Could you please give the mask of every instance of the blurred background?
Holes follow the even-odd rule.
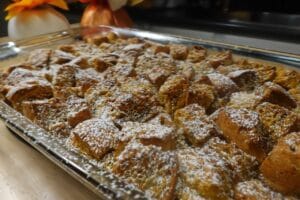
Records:
[[[140,6],[127,8],[130,15],[138,28],[159,32],[183,35],[228,41],[232,43],[238,42],[246,45],[253,42],[244,42],[248,38],[257,38],[257,43],[260,43],[260,39],[276,41],[279,46],[285,43],[300,44],[300,0],[146,0]],[[85,5],[77,3],[73,0],[69,0],[70,11],[66,12],[62,11],[67,17],[71,23],[78,23]],[[1,17],[0,26],[1,31],[0,35],[3,36],[7,35],[6,30],[6,23],[4,20],[4,7],[10,2],[7,0],[1,0],[0,5],[2,11],[0,13]]]

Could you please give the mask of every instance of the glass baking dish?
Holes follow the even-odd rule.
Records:
[[[63,44],[68,44],[81,39],[86,36],[91,36],[112,31],[123,37],[136,37],[162,43],[175,43],[189,45],[201,45],[212,51],[219,50],[232,50],[234,57],[244,57],[251,60],[258,60],[259,62],[270,63],[276,66],[282,66],[300,69],[300,55],[291,54],[243,46],[227,44],[213,41],[161,34],[131,29],[123,29],[105,26],[101,26],[94,28],[74,28],[70,30],[43,35],[29,39],[16,41],[0,44],[0,71],[6,67],[24,61],[30,51],[39,48],[54,48]],[[0,101],[0,116],[5,122],[7,127],[20,136],[32,146],[44,155],[97,194],[104,199],[148,199],[144,194],[133,186],[125,183],[120,180],[112,174],[102,169],[98,166],[96,162],[74,152],[70,150],[65,146],[65,142],[54,137],[46,133],[46,131],[34,124],[12,108],[3,101]]]

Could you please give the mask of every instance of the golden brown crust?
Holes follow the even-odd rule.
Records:
[[[194,83],[189,87],[188,104],[192,104],[194,103],[198,104],[206,109],[208,109],[215,99],[215,96],[214,91],[212,86],[205,84],[200,84]]]
[[[6,99],[11,103],[13,107],[19,111],[21,111],[21,106],[22,102],[26,100],[37,99],[44,99],[51,98],[53,95],[51,86],[47,85],[36,85],[38,84],[31,85],[27,85],[23,84],[25,85],[15,86],[10,88],[6,95]]]
[[[252,91],[258,84],[258,78],[257,73],[253,70],[238,70],[231,72],[226,75],[233,80],[236,83],[240,90],[245,91]]]
[[[30,65],[34,67],[35,68],[44,68],[48,67],[50,61],[50,57],[52,53],[52,50],[50,49],[36,49],[38,50],[33,50],[30,54],[26,62]]]
[[[42,100],[26,101],[22,103],[22,113],[28,118],[35,123],[51,133],[52,134],[57,135],[61,135],[65,136],[69,135],[70,128],[66,120],[67,111],[66,104],[56,99],[53,99],[49,100]]]
[[[277,200],[284,199],[284,196],[274,191],[257,179],[253,179],[248,181],[238,183],[235,187],[235,194],[234,199],[239,200],[250,200],[269,199],[273,199]]]
[[[283,88],[279,85],[275,83],[271,82],[267,82],[265,83],[255,91],[256,95],[261,96],[261,102],[265,102],[264,101],[279,105],[285,107],[289,109],[297,107],[297,104],[295,99]]]
[[[189,84],[187,79],[183,76],[179,75],[175,75],[168,78],[166,82],[160,87],[158,94],[159,101],[163,104],[168,113],[174,113],[176,109],[183,108],[186,104],[187,106],[188,96],[188,90]]]
[[[274,82],[278,84],[287,89],[290,89],[295,88],[300,86],[300,74],[296,71],[295,70],[278,67],[276,71],[276,77],[274,80]]]
[[[114,137],[119,131],[115,125],[111,121],[97,118],[93,118],[85,121],[79,124],[73,129],[69,138],[69,143],[78,148],[83,152],[93,158],[100,160],[108,153],[114,149],[116,144],[116,138]]]
[[[298,127],[297,123],[299,123],[298,118],[298,116],[294,113],[283,107],[281,107],[277,105],[266,102],[264,102],[256,107],[256,111],[259,113],[260,119],[263,125],[265,130],[269,133],[269,138],[273,144],[277,143],[277,140],[281,137],[286,135],[291,132],[297,131]]]
[[[187,60],[191,61],[192,63],[196,63],[201,61],[204,60],[207,54],[206,48],[205,50],[203,47],[199,46],[195,46],[193,47],[189,50],[189,54],[188,55]]]
[[[145,146],[138,142],[133,141],[127,145],[122,153],[117,156],[116,161],[113,166],[112,170],[115,174],[119,175],[124,178],[129,182],[135,185],[146,192],[146,194],[153,198],[161,200],[170,200],[174,198],[174,193],[176,185],[178,166],[177,157],[171,152],[164,152],[160,150],[161,149],[152,145]]]
[[[205,111],[203,108],[196,104],[192,104],[180,109],[179,109],[175,112],[174,116],[174,120],[178,127],[182,129],[185,136],[189,142],[195,146],[199,146],[203,144],[211,137],[216,134],[216,131],[212,121],[205,115]]]
[[[281,192],[288,193],[300,194],[300,170],[299,172],[300,164],[300,132],[296,132],[287,135],[278,140],[278,143],[263,162],[260,169],[266,180],[273,188]]]
[[[232,172],[229,163],[221,157],[218,153],[211,149],[200,149],[188,148],[186,149],[181,149],[177,151],[177,154],[180,168],[179,169],[179,176],[184,184],[188,187],[192,189],[196,190],[198,195],[208,199],[231,199],[232,195]]]
[[[268,148],[267,139],[264,132],[263,132],[258,113],[243,108],[239,109],[231,108],[227,107],[219,112],[216,121],[217,126],[218,126],[226,138],[233,142],[240,148],[246,152],[254,156],[261,161],[267,156]]]
[[[237,92],[238,90],[238,86],[228,77],[218,73],[208,73],[207,76],[210,82],[214,87],[219,97],[222,97],[227,96],[234,92]]]
[[[208,58],[207,59],[209,64],[214,68],[216,68],[221,65],[228,65],[232,64],[233,60],[232,59],[232,53],[229,51],[225,51],[223,52],[215,53],[215,54],[208,56]]]
[[[184,60],[186,59],[188,55],[188,51],[189,51],[187,47],[183,45],[178,45],[172,44],[174,45],[170,45],[170,53],[173,58],[177,60]]]
[[[67,106],[67,120],[68,124],[72,127],[74,127],[81,122],[88,119],[92,117],[92,114],[88,105],[85,99],[79,98],[74,96],[70,96],[67,100],[66,102]]]

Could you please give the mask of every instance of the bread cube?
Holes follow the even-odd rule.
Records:
[[[71,87],[75,86],[75,72],[76,70],[74,65],[64,64],[66,65],[53,65],[51,66],[52,74],[52,83],[54,86],[67,87]]]
[[[184,76],[180,75],[176,75],[169,77],[166,81],[160,88],[158,93],[158,97],[161,104],[163,104],[167,112],[171,114],[175,112],[175,110],[183,107],[187,105],[188,97],[188,93],[189,85],[188,81]]]
[[[189,49],[188,57],[187,58],[190,62],[195,63],[199,62],[205,59],[207,53],[206,49],[200,46],[193,46],[193,47]]]
[[[187,58],[189,50],[188,49],[186,46],[182,45],[172,44],[174,45],[170,45],[170,54],[174,59],[179,60],[185,60]]]
[[[279,85],[275,83],[271,82],[266,82],[256,90],[255,94],[261,97],[261,102],[268,102],[291,109],[297,107],[297,104],[294,98],[283,88]]]
[[[92,117],[92,114],[88,105],[85,99],[79,98],[74,96],[70,96],[67,100],[66,102],[67,106],[67,118],[68,124],[72,127],[74,127],[81,122],[88,119]]]
[[[278,200],[285,199],[283,195],[274,191],[263,183],[263,182],[258,179],[253,179],[251,180],[238,183],[235,187],[235,194],[234,199],[239,200],[251,200],[270,199]]]
[[[10,88],[6,95],[6,99],[9,101],[16,110],[21,111],[22,109],[22,102],[27,100],[42,99],[47,99],[52,97],[53,96],[52,89],[50,85],[36,84],[31,85],[27,84],[21,84],[23,85],[15,86]]]
[[[274,82],[280,85],[286,89],[291,89],[296,87],[300,85],[300,73],[296,71],[291,69],[278,67],[276,71],[276,77],[274,80]]]
[[[180,168],[179,169],[179,176],[184,184],[188,187],[195,190],[199,196],[201,196],[206,199],[210,199],[214,200],[221,199],[231,199],[233,195],[233,182],[232,177],[233,175],[229,163],[225,160],[216,152],[212,149],[206,149],[205,151],[194,148],[188,148],[184,149],[178,149],[177,154]]]
[[[216,68],[221,65],[228,65],[232,64],[233,60],[232,59],[232,53],[229,51],[222,51],[224,52],[220,52],[210,55],[207,59],[209,64],[214,68]]]
[[[268,184],[275,189],[279,191],[284,193],[299,194],[300,192],[300,170],[299,172],[300,166],[300,132],[295,132],[285,136],[278,140],[277,145],[273,149],[268,156],[263,162],[260,167],[260,169]]]
[[[140,141],[143,145],[153,145],[161,147],[164,150],[170,150],[175,148],[175,143],[176,135],[174,127],[166,126],[159,124],[144,123],[132,122],[127,122],[123,124],[122,125],[122,129],[118,137],[119,141],[119,148],[121,148],[127,143],[131,140],[136,139]]]
[[[66,105],[62,102],[56,99],[51,99],[49,100],[44,100],[24,101],[22,104],[22,113],[34,123],[40,126],[50,133],[51,134],[55,135],[68,136],[70,131],[70,128],[66,120],[67,110],[67,109]]]
[[[195,146],[199,146],[206,142],[209,138],[216,134],[216,131],[213,124],[205,114],[205,110],[203,108],[196,104],[192,104],[177,110],[174,115],[174,120],[178,127],[183,129],[183,132],[188,141],[191,143]]]
[[[50,49],[38,49],[31,51],[28,58],[26,62],[30,65],[34,67],[35,68],[47,68],[49,64],[50,60],[50,57],[52,53],[52,50]]]
[[[218,73],[209,73],[211,74],[207,74],[207,76],[209,80],[216,90],[219,97],[222,97],[227,96],[234,92],[237,92],[238,90],[238,86],[228,77]]]
[[[163,152],[160,148],[153,145],[148,145],[146,146],[136,141],[131,141],[125,148],[117,157],[112,169],[113,173],[122,177],[127,181],[142,190],[151,198],[162,200],[169,200],[174,199],[176,183],[177,179],[178,163],[175,155],[171,152]]]
[[[228,77],[236,83],[240,90],[245,91],[250,91],[254,89],[257,86],[258,82],[258,77],[255,71],[253,70],[236,70],[238,71],[234,71],[227,74]]]
[[[116,143],[116,139],[115,137],[119,130],[112,122],[106,119],[94,118],[82,122],[77,125],[72,131],[68,139],[68,143],[79,149],[83,153],[87,154],[89,156],[98,160],[102,159],[106,154],[112,151],[115,147]]]
[[[206,109],[208,109],[215,99],[215,96],[214,91],[212,86],[205,84],[201,84],[193,83],[189,88],[188,104],[191,104],[195,103],[205,108]]]
[[[221,110],[218,114],[216,121],[217,126],[219,127],[222,132],[224,136],[234,143],[240,148],[251,155],[255,156],[261,162],[266,156],[269,149],[269,145],[267,142],[267,138],[265,133],[263,132],[261,122],[260,122],[258,113],[247,109],[241,108],[243,109],[237,109],[228,107]]]
[[[297,131],[298,127],[297,123],[299,123],[298,118],[296,114],[283,107],[273,104],[266,102],[263,103],[257,106],[256,110],[259,114],[260,118],[265,130],[267,131],[269,135],[269,139],[271,140],[273,144],[276,144],[278,139],[281,137],[286,135],[291,132],[296,131]]]

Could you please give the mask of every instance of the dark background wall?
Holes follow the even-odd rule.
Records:
[[[6,15],[6,12],[4,12],[5,7],[6,7],[9,2],[8,0],[1,0],[0,3],[0,36],[4,36],[7,35],[7,24],[5,20],[4,19]]]
[[[146,0],[146,6],[140,7],[136,7],[128,9],[131,16],[136,23],[140,23],[159,24],[165,26],[187,27],[195,29],[203,29],[212,27],[212,31],[217,31],[230,32],[240,34],[255,34],[261,32],[263,36],[269,37],[270,36],[274,37],[282,32],[281,38],[291,39],[299,39],[300,31],[300,0]],[[71,23],[79,22],[84,8],[83,4],[73,3],[70,6],[70,11],[63,12]],[[0,0],[0,37],[7,35],[7,23],[4,19],[6,14],[3,9],[12,1],[8,0]],[[272,34],[268,35],[268,28]],[[66,0],[72,2],[77,0]]]

